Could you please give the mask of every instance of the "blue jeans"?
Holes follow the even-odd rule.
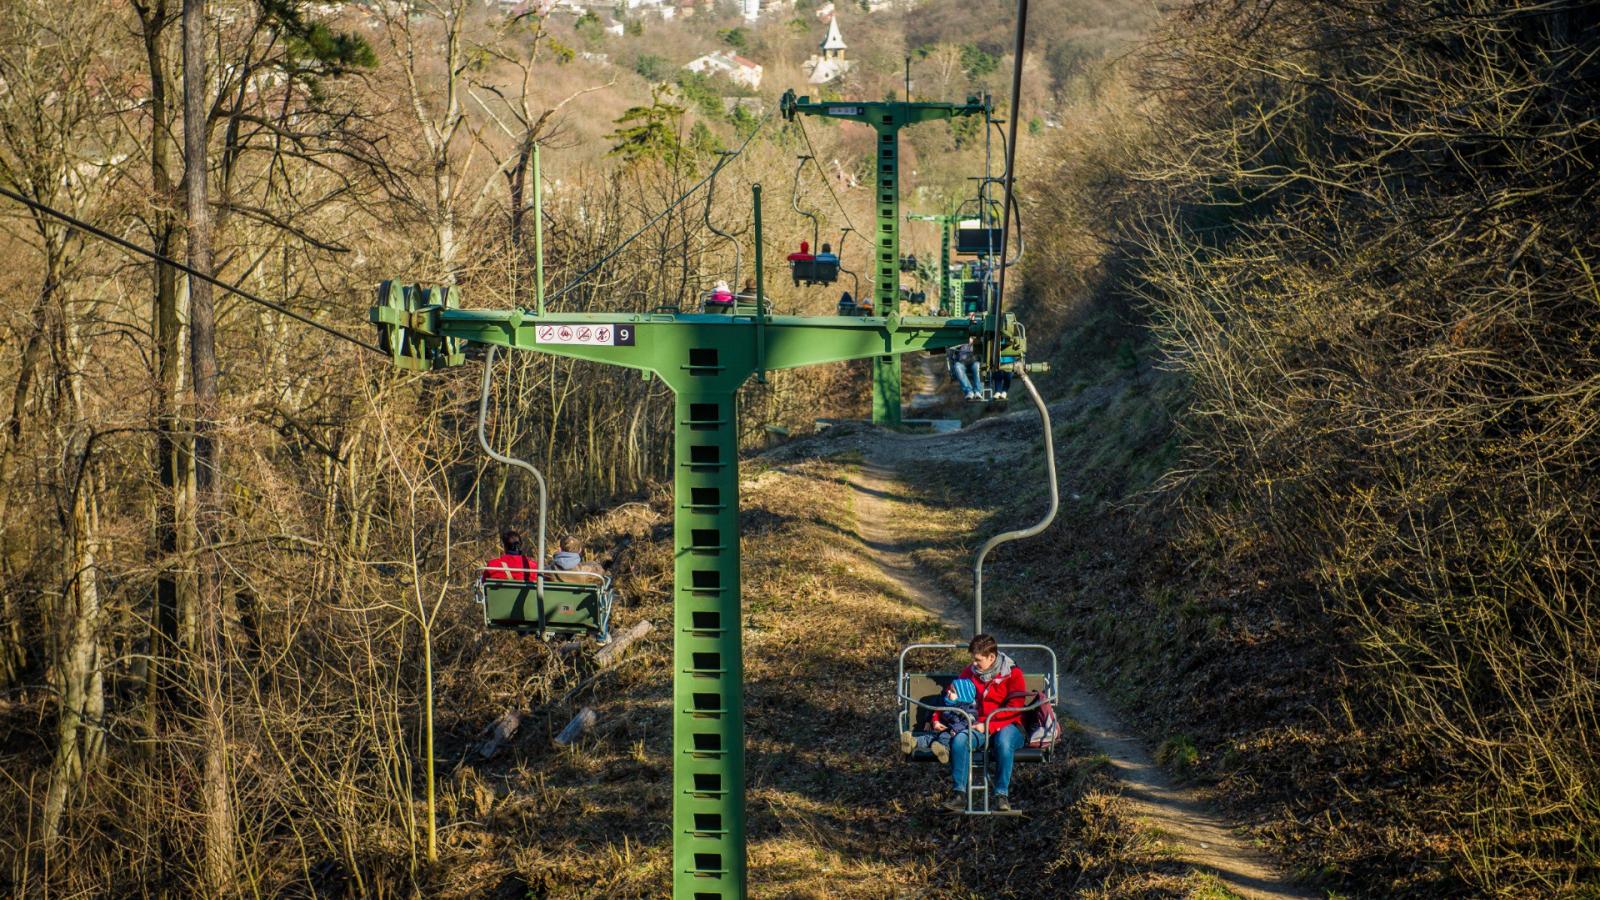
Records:
[[[996,769],[996,776],[993,786],[993,794],[1009,796],[1009,786],[1016,752],[1026,741],[1020,727],[1014,723],[1000,730],[992,739]],[[971,754],[975,746],[981,753],[990,742],[986,740],[984,735],[968,730],[954,737],[951,747],[951,767],[955,791],[963,793],[967,792],[971,761]]]
[[[954,737],[950,731],[918,733],[915,738],[915,748],[919,750],[930,750],[932,745],[936,743],[942,744],[948,748],[952,743]]]
[[[977,360],[974,359],[968,362],[953,361],[951,366],[954,377],[964,393],[968,394],[981,390],[981,384]]]

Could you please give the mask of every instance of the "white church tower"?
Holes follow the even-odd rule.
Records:
[[[851,62],[843,57],[847,47],[840,31],[839,19],[836,14],[830,20],[827,34],[819,46],[820,55],[812,56],[805,64],[809,83],[817,85],[832,82],[849,70]]]

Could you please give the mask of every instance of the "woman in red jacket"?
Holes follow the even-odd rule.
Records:
[[[1010,811],[1009,788],[1016,750],[1027,741],[1022,726],[1022,711],[1009,711],[1026,705],[1026,680],[1021,670],[1010,657],[999,651],[996,640],[988,634],[978,634],[968,644],[973,662],[961,672],[959,677],[971,679],[977,685],[977,718],[974,727],[955,737],[950,748],[951,769],[955,792],[945,805],[952,810],[963,811],[967,808],[967,795],[972,753],[993,747],[997,775],[992,785],[994,809],[1001,811]]]
[[[537,576],[538,560],[522,554],[522,537],[518,531],[508,529],[502,536],[504,551],[502,555],[487,562],[481,575],[484,580],[504,581],[534,581]]]

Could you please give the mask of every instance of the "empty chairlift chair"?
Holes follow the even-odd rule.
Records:
[[[955,231],[957,253],[966,256],[993,255],[998,256],[1001,251],[1001,229],[997,227],[985,227],[976,218],[959,223]]]
[[[980,196],[966,200],[957,212],[961,217],[954,228],[956,252],[964,256],[1001,256],[1003,251],[1002,243],[1003,233],[999,226],[1001,207],[997,202],[983,195],[980,190]]]

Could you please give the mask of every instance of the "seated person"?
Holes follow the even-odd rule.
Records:
[[[1024,674],[1009,656],[999,651],[995,639],[988,634],[978,634],[968,643],[973,662],[959,674],[975,683],[979,718],[974,727],[952,738],[950,750],[953,791],[944,806],[953,811],[965,811],[973,751],[992,751],[996,776],[992,785],[993,809],[1002,812],[1011,812],[1010,785],[1016,750],[1026,743],[1020,707],[1026,706],[1027,689]]]
[[[991,373],[991,384],[993,391],[993,398],[997,400],[1007,400],[1012,378],[1010,367],[1016,364],[1019,358],[1015,353],[1002,350],[999,361],[1001,366]]]
[[[909,731],[901,732],[901,752],[909,756],[915,750],[929,750],[940,763],[949,764],[949,749],[956,735],[963,733],[976,719],[977,712],[975,683],[971,679],[958,677],[948,684],[942,694],[945,708],[934,711],[930,717],[931,731],[919,734]]]
[[[803,281],[810,281],[813,274],[813,264],[815,260],[815,256],[811,254],[808,241],[801,240],[799,251],[788,256],[793,280],[797,286]]]
[[[734,301],[734,295],[725,280],[717,280],[707,300],[707,306],[730,306]]]
[[[982,383],[976,350],[972,341],[970,340],[962,344],[947,349],[947,357],[951,362],[951,371],[966,399],[970,401],[981,399],[980,387]]]
[[[850,292],[847,290],[843,291],[838,302],[838,315],[846,316],[855,314],[856,304]]]
[[[857,302],[856,310],[856,314],[860,316],[870,316],[874,315],[875,309],[875,303],[871,296],[866,296]]]
[[[508,529],[502,534],[503,554],[486,563],[482,575],[483,580],[502,581],[533,581],[537,576],[538,560],[522,555],[522,536],[516,530]]]
[[[582,557],[583,548],[581,543],[575,536],[567,535],[561,538],[558,551],[552,555],[550,579],[564,583],[598,584],[598,579],[568,574],[574,572],[591,573],[595,575],[604,575],[604,570],[598,563],[585,562]]]
[[[747,278],[738,296],[738,299],[753,301],[756,299],[756,287],[754,278]]]
[[[831,245],[827,242],[823,242],[821,246],[820,252],[816,255],[815,260],[820,263],[825,263],[838,264],[839,260],[838,256],[833,253],[831,249]]]

